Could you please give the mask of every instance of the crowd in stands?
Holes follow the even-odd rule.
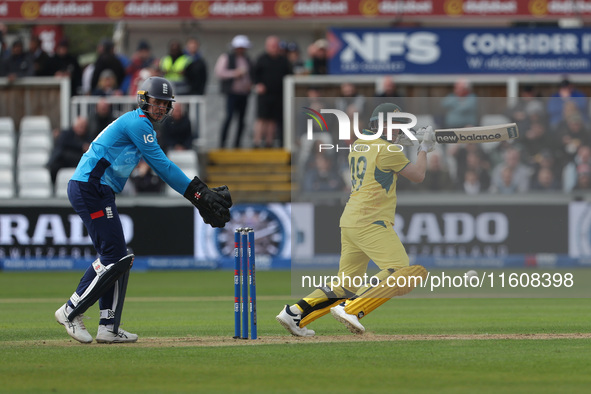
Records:
[[[96,46],[96,60],[82,68],[76,56],[69,51],[70,43],[67,37],[56,43],[54,53],[48,54],[43,50],[39,37],[34,36],[29,38],[28,49],[23,39],[16,39],[8,46],[0,37],[0,77],[7,77],[10,83],[21,77],[44,76],[55,76],[71,78],[71,95],[87,95],[104,97],[128,95],[135,96],[142,82],[152,76],[163,76],[173,83],[176,95],[205,95],[210,76],[206,62],[200,51],[200,40],[191,36],[183,42],[177,39],[170,40],[165,54],[157,56],[148,40],[141,40],[129,58],[117,52],[112,39],[101,39]],[[254,147],[261,148],[283,145],[281,128],[283,120],[283,77],[292,74],[325,74],[327,70],[327,42],[322,38],[309,45],[307,62],[301,58],[298,43],[282,40],[276,36],[266,38],[264,52],[252,58],[248,51],[252,46],[248,36],[238,34],[232,40],[227,51],[220,54],[215,64],[213,75],[220,83],[220,90],[226,97],[226,114],[220,131],[222,147],[240,147],[245,125],[245,116],[250,94],[255,93],[257,100],[256,120],[254,124]],[[47,165],[54,181],[58,170],[63,167],[75,166],[88,145],[104,127],[114,120],[114,115],[108,100],[100,100],[87,119],[79,118],[74,121],[72,126],[64,130],[54,130],[55,148]],[[195,133],[185,109],[178,102],[171,116],[158,130],[158,140],[164,150],[190,150]],[[141,164],[131,177],[137,191],[161,191],[162,184],[146,165]],[[234,120],[237,128],[235,141],[228,141],[229,130]]]
[[[168,44],[167,53],[159,57],[154,54],[148,40],[141,40],[130,57],[116,52],[114,42],[110,39],[102,39],[98,42],[95,55],[96,60],[82,69],[77,60],[77,56],[69,52],[69,38],[64,38],[55,44],[54,53],[48,54],[42,49],[41,40],[36,36],[30,37],[27,49],[23,39],[16,39],[8,46],[0,33],[0,77],[7,77],[11,82],[21,77],[40,76],[65,76],[71,78],[72,95],[135,95],[141,81],[152,75],[164,76],[174,84],[176,94],[205,95],[209,76],[206,63],[200,51],[200,41],[194,37],[187,38],[184,43],[177,39],[172,39]],[[320,39],[309,45],[307,61],[302,60],[298,43],[291,41],[285,41],[276,36],[269,36],[265,44],[265,50],[252,61],[246,52],[252,45],[246,35],[238,35],[232,40],[229,51],[221,54],[216,65],[215,75],[222,83],[235,80],[247,75],[250,79],[240,94],[255,89],[258,94],[263,90],[261,84],[274,83],[264,91],[273,91],[281,88],[273,81],[265,81],[269,59],[288,65],[278,74],[327,74],[327,40]],[[233,56],[237,52],[246,59],[236,64]],[[225,62],[219,63],[221,58],[226,58]]]
[[[291,74],[318,75],[327,73],[327,40],[320,39],[310,44],[303,57],[296,43],[281,40],[278,36],[267,36],[263,52],[255,57],[248,52],[252,46],[248,36],[236,35],[229,44],[229,50],[219,54],[211,74],[200,51],[200,41],[193,36],[183,41],[172,39],[165,53],[158,57],[148,40],[141,40],[130,57],[117,52],[111,39],[101,39],[96,46],[96,61],[81,68],[75,54],[70,53],[68,38],[60,39],[53,54],[44,53],[39,37],[30,37],[27,48],[23,40],[17,39],[8,46],[0,40],[0,75],[11,81],[28,76],[65,76],[71,79],[72,95],[92,95],[104,97],[115,95],[135,95],[142,82],[150,76],[163,76],[173,82],[176,95],[206,95],[207,81],[212,75],[220,82],[220,91],[226,98],[225,115],[219,132],[222,147],[240,147],[245,125],[245,117],[250,95],[255,94],[257,108],[254,126],[253,144],[255,148],[283,146],[283,77]],[[397,185],[400,190],[454,191],[469,194],[488,193],[513,194],[531,191],[558,191],[589,190],[591,186],[591,130],[588,98],[565,77],[553,97],[541,98],[534,86],[523,86],[518,101],[503,114],[518,125],[521,138],[484,148],[483,144],[458,144],[442,146],[429,155],[429,170],[423,184],[415,185],[402,178]],[[107,100],[100,100],[89,119],[77,119],[70,129],[55,132],[55,149],[48,165],[54,177],[59,166],[73,166],[95,136],[115,118]],[[300,186],[306,191],[347,191],[350,184],[345,153],[319,158],[313,144],[302,157]],[[449,96],[439,99],[443,115],[438,126],[461,127],[479,125],[479,98],[472,90],[468,80],[459,78]],[[331,105],[352,117],[355,112],[371,111],[373,107],[353,83],[343,83],[336,102],[328,104],[323,98],[319,87],[309,87],[307,107],[318,110]],[[192,149],[192,126],[184,108],[178,105],[171,117],[158,131],[160,143],[165,151]],[[163,184],[154,180],[149,168],[141,165],[136,172],[138,190],[159,191]],[[406,99],[400,96],[393,77],[386,77],[382,89],[374,96],[389,99],[404,108]],[[230,129],[234,121],[237,129],[234,140],[229,142]]]
[[[483,193],[516,194],[527,192],[554,192],[591,191],[591,128],[589,124],[589,102],[587,96],[572,85],[566,76],[552,97],[541,97],[532,86],[523,86],[517,101],[502,114],[507,120],[517,123],[520,135],[518,139],[498,143],[478,144],[456,144],[438,145],[436,150],[428,155],[428,169],[424,182],[416,185],[401,176],[398,181],[398,190],[415,191],[458,192],[472,195]],[[308,151],[298,157],[303,158],[301,174],[302,190],[306,192],[338,192],[350,190],[350,176],[347,164],[347,150],[337,153],[330,151],[319,152],[318,144],[322,142],[336,144],[337,135],[328,136],[329,140],[319,141],[309,146],[299,146]],[[469,81],[459,78],[449,96],[437,99],[442,112],[439,123],[444,128],[480,126],[481,109],[479,105],[479,97],[472,91]],[[357,93],[350,83],[344,83],[341,87],[341,96],[334,101],[335,108],[345,111],[352,120],[352,112],[362,112],[370,99]],[[317,95],[316,87],[308,91],[308,108],[317,109],[332,106]],[[402,102],[391,79],[385,79],[385,88],[391,93],[376,95],[396,104]],[[314,182],[322,173],[325,179],[330,171],[333,176],[339,176],[346,182]],[[415,150],[407,148],[406,152],[411,160]],[[326,156],[325,160],[319,160],[318,156]],[[329,124],[328,129],[339,129]]]

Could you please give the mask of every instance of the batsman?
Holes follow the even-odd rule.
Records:
[[[204,221],[213,227],[223,227],[230,219],[229,209],[232,205],[230,193],[226,186],[211,189],[197,177],[191,180],[166,156],[158,144],[154,125],[163,121],[173,110],[174,95],[171,83],[164,78],[152,77],[144,81],[137,93],[138,108],[124,114],[110,124],[96,137],[82,157],[68,185],[68,195],[71,205],[83,221],[99,257],[84,273],[76,289],[67,302],[55,312],[56,321],[65,327],[69,336],[82,343],[91,343],[93,338],[84,325],[82,314],[98,300],[100,311],[100,318],[96,340],[100,343],[115,343],[136,342],[139,335],[120,329],[120,325],[129,274],[135,256],[128,251],[115,200],[115,194],[121,192],[132,171],[142,157],[158,175],[171,187],[190,201],[199,211]]]
[[[337,278],[345,278],[340,285],[320,287],[293,305],[286,305],[276,317],[277,321],[293,335],[307,337],[315,336],[315,332],[306,326],[329,312],[352,333],[361,334],[366,331],[360,320],[392,297],[406,294],[428,276],[424,267],[417,265],[409,266],[409,258],[399,238],[393,228],[396,204],[396,181],[400,175],[418,184],[424,180],[427,164],[427,154],[435,148],[435,137],[432,127],[428,126],[417,132],[423,135],[414,164],[410,162],[401,149],[387,146],[405,142],[406,135],[400,133],[393,142],[386,140],[385,132],[380,139],[354,141],[349,154],[349,162],[351,178],[351,193],[340,220],[341,236],[341,254]],[[374,109],[367,129],[363,130],[363,134],[375,134],[386,127],[387,114],[403,112],[397,104],[383,102]],[[375,276],[378,280],[356,287],[353,279],[365,276],[370,259],[381,269]],[[408,123],[408,119],[393,117],[394,122]],[[380,128],[380,119],[383,123]]]

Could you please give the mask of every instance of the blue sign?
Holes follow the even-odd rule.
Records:
[[[329,74],[497,74],[518,73],[591,73],[591,29],[530,29],[524,28],[482,29],[351,29],[331,28],[328,33],[330,45]]]

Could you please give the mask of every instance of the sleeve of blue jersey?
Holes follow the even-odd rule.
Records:
[[[130,130],[130,137],[133,142],[138,148],[144,159],[155,172],[161,178],[176,191],[182,195],[186,190],[191,180],[186,175],[183,171],[166,156],[158,144],[155,133],[148,120],[148,123],[141,122],[141,126],[134,130]]]

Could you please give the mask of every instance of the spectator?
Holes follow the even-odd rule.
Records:
[[[287,51],[286,49],[287,45],[287,41],[283,40],[280,40],[279,43],[279,48],[278,52],[279,56],[282,56],[287,57]]]
[[[92,88],[92,80],[94,73],[96,60],[102,55],[103,51],[103,44],[104,40],[98,44],[96,48],[95,57],[94,61],[90,62],[83,68],[81,80],[80,94],[87,95],[91,94]]]
[[[486,155],[478,145],[479,144],[467,144],[465,149],[458,150],[456,155],[457,171],[457,178],[460,182],[461,185],[466,182],[466,178],[465,174],[469,171],[475,174],[477,178],[480,190],[488,190],[491,182],[490,173],[490,163]]]
[[[23,42],[19,39],[12,43],[10,56],[4,60],[3,70],[0,72],[0,76],[6,76],[9,82],[13,82],[18,78],[20,78],[34,75],[34,67],[33,62],[29,55],[24,52]]]
[[[176,95],[188,94],[190,89],[186,81],[184,73],[187,66],[191,61],[191,58],[183,53],[180,41],[176,40],[170,40],[168,47],[168,54],[161,59],[160,64],[160,69],[166,79],[172,83],[174,87],[174,91]]]
[[[452,189],[454,185],[448,171],[447,170],[444,165],[440,154],[434,151],[429,157],[427,165],[427,172],[424,181],[420,184],[415,185],[417,190],[440,191],[446,191]]]
[[[99,96],[118,96],[123,94],[121,90],[118,89],[118,87],[115,73],[110,69],[104,69],[100,74],[97,86],[92,92],[92,95]]]
[[[442,100],[442,106],[445,112],[444,121],[445,128],[453,128],[475,126],[478,124],[478,99],[471,89],[471,84],[465,79],[458,79],[455,83],[453,93],[451,93]]]
[[[162,140],[161,145],[164,151],[173,150],[187,150],[192,149],[192,143],[193,139],[191,123],[188,117],[184,112],[183,105],[177,102],[172,112],[171,116],[166,119],[161,128],[161,134]]]
[[[195,38],[190,38],[186,40],[185,49],[185,53],[189,58],[190,63],[186,67],[184,71],[185,77],[189,87],[189,90],[188,94],[195,95],[204,95],[205,93],[208,75],[207,66],[199,50],[200,46],[200,42]]]
[[[136,83],[135,90],[132,88],[133,82],[138,76],[141,70],[145,68],[149,67],[153,64],[155,60],[153,56],[152,57],[151,47],[147,41],[141,40],[138,44],[136,51],[134,52],[132,56],[129,64],[126,68],[126,79],[129,79],[129,85],[130,89],[128,91],[130,95],[137,95],[137,85]]]
[[[328,66],[327,57],[328,41],[325,39],[318,39],[312,44],[308,48],[308,52],[309,58],[306,63],[306,67],[309,74],[314,75],[324,75],[328,74]]]
[[[591,168],[591,146],[587,145],[581,145],[578,149],[576,154],[574,158],[564,167],[562,176],[563,184],[563,190],[567,192],[571,191],[576,185],[579,173],[584,172],[589,168]]]
[[[258,59],[254,67],[254,76],[256,92],[258,96],[257,120],[255,124],[254,143],[255,147],[272,147],[276,134],[278,134],[279,146],[283,146],[283,134],[281,129],[279,133],[276,132],[282,126],[283,118],[283,80],[285,76],[291,74],[291,66],[287,58],[279,55],[279,38],[276,36],[270,36],[266,38],[265,47],[265,52]]]
[[[353,113],[357,112],[360,113],[363,111],[365,104],[365,97],[357,92],[357,88],[354,84],[347,82],[341,84],[340,89],[340,96],[335,101],[336,108],[346,113],[352,117]]]
[[[292,41],[286,43],[285,47],[286,55],[291,65],[292,69],[294,75],[303,75],[307,74],[307,70],[305,65],[303,61],[301,60],[300,56],[300,52],[298,44]]]
[[[88,134],[88,123],[86,118],[82,117],[78,117],[71,128],[63,130],[59,135],[57,139],[47,166],[49,168],[53,183],[55,181],[57,173],[61,168],[76,167],[84,152],[88,150],[91,140]]]
[[[160,75],[158,67],[154,64],[141,70],[131,82],[130,84],[129,93],[131,95],[136,95],[139,87],[146,80],[151,77],[156,77]]]
[[[556,165],[556,161],[553,154],[550,150],[543,150],[532,157],[532,166],[534,174],[532,178],[534,180],[538,178],[539,172],[546,169],[552,171],[553,179],[561,185],[560,188],[562,187],[562,172],[563,168]]]
[[[575,186],[573,190],[577,191],[582,190],[588,191],[591,190],[591,166],[587,166],[579,172],[577,174],[577,181]]]
[[[570,161],[574,156],[581,145],[591,145],[591,130],[585,121],[583,116],[574,102],[566,102],[563,107],[563,120],[557,125],[555,133],[562,147],[562,159],[565,161]]]
[[[560,185],[555,176],[552,170],[548,168],[540,168],[534,179],[532,183],[532,190],[539,191],[555,191],[560,190]]]
[[[381,89],[381,91],[375,96],[385,98],[392,97],[397,97],[396,101],[399,106],[403,108],[406,107],[405,103],[405,99],[401,96],[397,90],[395,81],[392,76],[387,76],[383,78]]]
[[[50,62],[50,58],[48,54],[42,49],[42,43],[41,39],[37,36],[32,36],[29,45],[29,54],[33,61],[34,73],[35,76],[48,76],[52,75],[49,62]]]
[[[130,65],[131,61],[124,53],[118,52],[120,53],[115,53],[116,58],[119,60],[122,66],[124,71],[126,70],[129,65]],[[131,77],[129,75],[125,74],[123,80],[119,86],[120,90],[124,92],[128,91],[131,81]]]
[[[155,174],[151,167],[142,159],[132,172],[130,179],[134,189],[132,194],[147,193],[160,193],[162,190],[163,182],[159,176]]]
[[[355,85],[348,82],[340,84],[340,97],[335,99],[335,108],[346,113],[349,117],[353,121],[356,111],[360,116],[364,109],[366,100],[364,96],[358,93]],[[338,142],[338,136],[333,134],[333,139]],[[339,130],[333,128],[336,133]]]
[[[544,114],[545,110],[543,102],[538,97],[532,85],[526,85],[521,90],[519,99],[507,112],[507,114],[511,120],[517,124],[519,130],[528,130],[533,122],[544,122],[545,118]]]
[[[499,176],[496,178],[493,177],[491,188],[491,192],[495,193],[504,194],[514,194],[519,192],[519,183],[516,178],[514,169],[508,166],[503,166],[499,172]]]
[[[237,131],[235,141],[232,145],[237,148],[240,146],[240,141],[244,126],[244,120],[249,96],[252,86],[252,76],[253,68],[250,60],[247,54],[247,49],[252,46],[247,36],[243,35],[236,35],[231,42],[232,52],[222,54],[218,59],[215,66],[215,74],[220,79],[221,85],[221,91],[226,97],[226,113],[221,132],[221,148],[225,147],[227,137],[230,125],[234,116],[237,115]]]
[[[200,41],[193,37],[186,39],[185,48],[185,55],[189,57],[189,62],[184,71],[185,80],[188,85],[188,94],[201,96],[205,95],[206,88],[207,84],[208,74],[207,66],[202,55],[199,51],[200,47]],[[197,109],[195,115],[197,121],[195,127],[198,132],[199,117],[200,116],[199,109]]]
[[[491,189],[493,192],[502,193],[525,192],[529,190],[531,172],[529,168],[523,164],[521,162],[520,152],[514,148],[508,148],[504,154],[504,163],[501,163],[493,169],[491,180]]]
[[[381,91],[376,97],[400,97],[400,96],[397,90],[395,81],[394,80],[391,76],[387,76],[383,78],[382,86],[382,90]],[[404,106],[400,105],[404,108]]]
[[[328,154],[316,152],[314,155],[314,161],[311,169],[307,171],[304,179],[303,190],[309,192],[322,192],[343,191],[347,189],[343,179],[335,168],[335,164],[331,157]]]
[[[547,108],[551,127],[556,127],[560,122],[564,120],[564,107],[566,103],[573,102],[578,109],[580,114],[584,115],[584,120],[589,121],[586,115],[587,107],[587,99],[584,93],[575,88],[571,83],[569,79],[565,77],[561,82],[558,91],[550,97],[547,104]]]
[[[51,74],[57,77],[66,77],[70,78],[71,86],[71,94],[72,96],[76,95],[81,84],[81,69],[76,57],[69,52],[69,43],[67,39],[62,39],[57,44],[54,55],[51,57],[49,66]]]
[[[488,188],[484,187],[480,181],[478,174],[473,170],[467,170],[464,174],[464,178],[462,183],[461,188],[465,193],[469,195],[473,195],[481,193],[484,191],[488,190]]]
[[[7,32],[7,27],[4,23],[0,23],[0,72],[1,72],[3,60],[7,58],[9,54],[9,51],[6,45],[4,38],[6,36]]]
[[[122,86],[123,81],[125,77],[125,70],[123,65],[114,52],[114,45],[112,41],[108,39],[102,41],[101,53],[95,63],[91,85],[91,91],[95,90],[102,72],[107,69],[111,70],[115,77],[116,86],[118,87]]]
[[[306,107],[313,109],[319,112],[322,108],[327,108],[327,103],[321,94],[320,89],[316,86],[309,86],[306,94],[308,101]]]
[[[100,98],[96,105],[95,112],[89,117],[88,124],[88,129],[89,139],[92,140],[105,128],[113,121],[115,120],[112,110],[111,104],[104,98]]]
[[[519,129],[522,136],[516,142],[521,146],[522,150],[527,158],[533,158],[542,151],[551,150],[556,151],[560,149],[556,147],[556,141],[552,139],[548,132],[547,133],[546,125],[540,121],[536,120],[530,122],[526,122],[527,128]]]

